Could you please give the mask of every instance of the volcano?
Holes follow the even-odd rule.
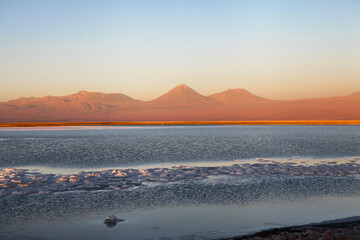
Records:
[[[155,107],[167,108],[180,107],[191,107],[208,106],[219,105],[219,102],[208,97],[206,97],[196,92],[196,91],[184,84],[180,84],[158,98],[147,103],[149,105]]]

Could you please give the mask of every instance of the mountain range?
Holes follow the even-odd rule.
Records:
[[[360,119],[360,91],[347,96],[294,100],[275,100],[263,98],[255,95],[244,89],[231,89],[208,96],[203,96],[185,84],[180,84],[160,97],[150,101],[140,101],[120,93],[104,94],[106,93],[81,91],[75,94],[58,97],[53,96],[21,98],[0,103],[0,122],[70,122],[103,121],[216,121],[256,120],[353,120]]]

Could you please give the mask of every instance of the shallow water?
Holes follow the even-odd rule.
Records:
[[[0,239],[211,239],[250,233],[274,227],[295,225],[360,215],[360,179],[358,175],[350,174],[336,176],[321,176],[320,172],[324,172],[323,164],[343,163],[339,170],[358,162],[360,154],[360,132],[358,126],[192,126],[158,127],[112,127],[15,128],[0,129],[0,167],[20,167],[45,173],[68,174],[81,170],[133,167],[133,168],[168,167],[178,164],[207,167],[229,165],[246,162],[255,164],[255,158],[263,158],[285,162],[290,161],[296,164],[319,166],[319,173],[316,168],[312,170],[314,176],[282,174],[273,170],[259,174],[235,175],[211,175],[202,180],[178,181],[164,184],[160,181],[146,182],[142,186],[113,191],[109,190],[75,191],[70,189],[63,192],[55,192],[50,195],[30,194],[22,196],[6,195],[0,198]],[[106,227],[103,222],[108,214],[127,219],[111,228]],[[280,168],[286,169],[293,165],[285,165]]]
[[[269,228],[276,227],[304,224],[326,220],[360,215],[360,179],[352,178],[268,176],[246,177],[233,176],[231,177],[217,177],[185,184],[158,184],[144,188],[133,189],[126,191],[71,192],[51,195],[31,195],[20,198],[5,198],[1,203],[2,213],[1,217],[0,234],[1,239],[147,239],[210,239],[250,233]],[[111,228],[106,227],[102,222],[108,215],[114,215],[127,220]]]
[[[5,140],[0,142],[0,167],[35,166],[87,168],[118,167],[165,163],[181,163],[207,161],[232,161],[240,159],[263,158],[290,158],[294,157],[313,158],[332,158],[360,156],[360,135],[359,126],[180,126],[168,127],[164,126],[154,127],[121,127],[90,127],[34,128],[19,129],[13,128],[0,128],[0,138]]]
[[[196,206],[192,205],[171,207],[162,207],[151,209],[144,209],[127,212],[114,212],[127,219],[111,228],[106,227],[102,222],[105,217],[106,213],[94,215],[79,219],[72,219],[65,221],[54,221],[44,224],[24,224],[20,227],[8,227],[4,233],[4,239],[11,236],[15,239],[28,239],[32,237],[36,239],[166,239],[214,239],[220,237],[229,237],[241,234],[246,234],[269,228],[297,225],[337,218],[346,217],[353,214],[360,214],[358,207],[360,200],[356,198],[329,198],[325,199],[309,199],[299,202],[283,202],[277,203],[255,204],[245,206],[227,205],[206,205]]]

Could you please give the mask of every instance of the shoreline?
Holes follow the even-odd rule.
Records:
[[[20,122],[0,123],[0,128],[3,127],[47,127],[51,126],[55,127],[60,126],[160,126],[165,125],[169,126],[176,125],[360,125],[360,120],[283,120],[269,121],[263,120],[265,121],[132,121],[110,122]]]
[[[344,218],[325,221],[318,223],[314,223],[303,225],[293,226],[287,227],[275,228],[264,230],[251,234],[244,235],[227,238],[221,238],[216,240],[259,240],[282,239],[348,239],[358,239],[360,232],[360,216],[354,216],[352,217]]]

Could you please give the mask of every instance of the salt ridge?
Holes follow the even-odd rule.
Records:
[[[103,190],[120,191],[136,187],[145,187],[147,183],[179,183],[191,181],[199,181],[207,178],[211,176],[228,175],[238,176],[243,175],[279,175],[302,176],[337,177],[352,177],[360,173],[360,164],[356,163],[359,160],[355,160],[345,163],[337,164],[334,162],[305,166],[307,165],[298,165],[293,162],[278,162],[259,159],[255,159],[260,163],[252,163],[234,164],[230,166],[209,167],[175,166],[168,168],[130,169],[114,169],[84,172],[86,171],[80,171],[76,174],[68,175],[44,174],[30,172],[24,169],[8,168],[0,170],[0,197],[13,196],[18,196],[32,194],[51,194],[55,192],[78,191],[92,191]]]

